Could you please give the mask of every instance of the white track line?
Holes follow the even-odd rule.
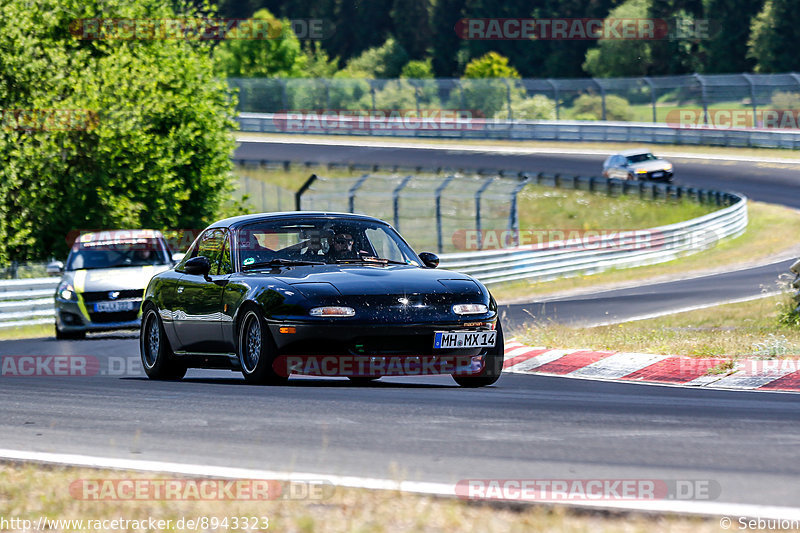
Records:
[[[485,146],[467,145],[455,143],[431,143],[388,141],[378,141],[367,139],[348,140],[344,139],[315,139],[291,138],[258,137],[239,132],[235,137],[238,142],[277,144],[314,145],[352,147],[398,148],[453,151],[521,155],[549,154],[558,155],[588,155],[607,156],[612,150],[572,149],[567,148],[531,147],[522,145],[518,147],[507,146]],[[660,155],[677,159],[688,159],[781,164],[794,165],[800,165],[800,159],[737,156],[731,155],[693,153],[689,154],[677,152],[664,152],[657,150]],[[648,143],[638,143],[646,146]]]
[[[762,293],[758,295],[712,302],[703,304],[648,314],[594,323],[582,323],[581,327],[597,327],[650,319],[658,317],[704,309],[717,306],[738,303],[742,303],[783,294],[786,291],[773,291]]]
[[[211,478],[236,479],[266,479],[284,481],[329,482],[336,486],[375,490],[398,490],[411,493],[443,497],[455,497],[455,484],[400,481],[382,479],[307,473],[295,473],[204,465],[98,457],[92,456],[0,449],[0,459],[81,467],[175,474]],[[572,507],[627,511],[688,514],[710,516],[747,517],[784,520],[800,520],[800,508],[716,502],[664,500],[646,501],[611,501],[551,502],[511,500],[512,503],[522,503],[552,505],[563,505]],[[490,503],[495,500],[485,500]]]

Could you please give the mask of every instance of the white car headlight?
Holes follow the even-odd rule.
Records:
[[[74,290],[73,286],[67,282],[61,282],[58,287],[57,292],[58,295],[61,299],[69,301],[77,301],[77,295]]]
[[[322,307],[312,308],[309,312],[310,316],[333,317],[351,317],[355,315],[354,309],[349,307],[335,306]]]
[[[461,315],[480,314],[484,314],[488,312],[488,307],[483,304],[457,304],[453,305],[452,309],[455,314]]]

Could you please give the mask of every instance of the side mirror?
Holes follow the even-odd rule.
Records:
[[[64,264],[60,261],[52,261],[46,265],[46,273],[49,275],[59,275],[63,272]]]
[[[438,256],[432,253],[428,252],[422,252],[418,254],[424,265],[429,268],[436,268],[439,264],[439,260]]]
[[[172,254],[171,259],[174,264],[176,264],[180,262],[185,257],[185,253],[181,253],[177,252]]]
[[[206,256],[198,256],[188,260],[184,265],[184,273],[191,275],[200,275],[209,280],[209,274],[211,267],[211,262]]]

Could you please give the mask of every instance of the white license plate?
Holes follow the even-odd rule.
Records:
[[[110,312],[129,311],[137,309],[140,305],[140,302],[136,301],[110,301],[106,302],[98,302],[94,304],[94,312]]]
[[[496,331],[492,330],[490,331],[483,331],[435,332],[434,349],[440,349],[467,348],[494,347],[496,339]]]
[[[665,174],[662,172],[653,172],[652,175],[652,177],[656,178],[657,177],[661,177]]]

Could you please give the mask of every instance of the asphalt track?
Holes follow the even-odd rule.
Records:
[[[796,395],[698,390],[525,375],[506,375],[492,388],[472,390],[456,388],[449,377],[392,378],[368,387],[352,387],[347,380],[298,378],[281,387],[249,387],[235,374],[224,371],[192,371],[182,383],[149,382],[136,371],[124,375],[62,378],[28,377],[4,378],[0,392],[0,447],[12,449],[261,469],[450,483],[465,479],[606,479],[701,480],[721,489],[717,502],[796,506],[800,493],[797,447],[800,443],[800,406]],[[97,356],[103,369],[108,358],[138,358],[136,338],[102,336],[82,341],[29,340],[3,342],[4,354],[77,354]]]
[[[799,507],[797,447],[800,443],[800,405],[795,394],[703,390],[507,374],[493,387],[476,390],[457,389],[448,377],[387,379],[368,387],[352,387],[347,380],[295,379],[283,387],[252,387],[230,372],[192,371],[182,383],[160,383],[144,380],[137,364],[138,348],[135,335],[97,335],[83,341],[27,340],[0,342],[0,355],[84,355],[98,358],[101,368],[120,370],[91,377],[0,377],[0,448],[216,465],[452,483],[469,478],[710,480],[722,489],[715,501]],[[689,280],[547,302],[543,311],[532,303],[505,308],[510,320],[527,315],[523,308],[542,318],[575,322],[640,315],[672,305],[686,306],[722,295],[732,298],[771,286],[788,263],[701,280]],[[436,151],[272,145],[241,145],[237,158],[317,160],[508,168],[532,171],[596,174],[600,157],[440,153]],[[681,183],[740,191],[755,199],[800,207],[800,172],[791,167],[769,168],[749,163],[725,163],[675,161]]]

